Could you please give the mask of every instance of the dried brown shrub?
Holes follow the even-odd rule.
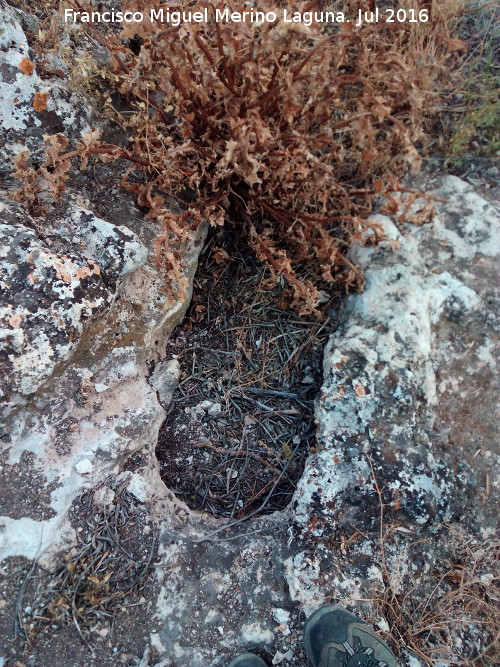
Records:
[[[132,139],[128,150],[94,146],[87,154],[104,153],[133,160],[122,184],[137,194],[139,203],[149,209],[148,215],[162,224],[163,232],[157,241],[158,261],[167,266],[168,277],[178,284],[182,272],[181,255],[176,249],[204,219],[217,226],[230,219],[276,278],[284,276],[294,292],[293,306],[302,314],[317,312],[319,289],[337,280],[362,287],[362,273],[345,258],[348,247],[371,224],[367,220],[376,197],[399,189],[397,177],[420,166],[420,157],[414,145],[422,138],[421,119],[440,89],[450,36],[446,16],[431,11],[430,23],[366,24],[357,30],[353,22],[340,24],[316,23],[309,27],[296,23],[185,23],[176,28],[148,21],[125,27],[121,34],[101,36],[114,54],[116,86],[135,108],[127,123]],[[207,8],[211,17],[217,8],[238,11],[249,10],[244,0],[185,3],[182,10]],[[122,8],[143,11],[171,7],[158,0],[128,0]],[[325,3],[289,1],[280,4],[290,11],[318,10]],[[358,2],[336,3],[335,7],[356,18]],[[176,197],[184,207],[182,215],[173,215],[166,196]],[[279,3],[264,0],[257,5],[260,11],[275,10]],[[139,170],[146,178],[136,178]]]
[[[114,50],[122,93],[132,95],[138,102],[137,111],[130,123],[134,130],[132,153],[148,160],[148,183],[130,186],[165,228],[158,249],[176,274],[179,260],[170,243],[205,218],[213,225],[223,224],[229,214],[240,226],[259,259],[266,261],[275,277],[283,274],[295,292],[294,306],[303,314],[317,309],[318,286],[340,277],[349,284],[362,283],[362,277],[344,256],[351,239],[361,235],[376,195],[398,188],[395,177],[421,165],[415,144],[421,137],[421,118],[438,90],[444,69],[435,60],[439,48],[435,27],[414,24],[371,24],[355,30],[352,21],[333,29],[331,24],[249,23],[198,23],[169,29],[146,21],[140,25],[142,45],[137,55],[124,46],[133,33],[124,31]],[[165,203],[165,193],[189,200],[182,216],[173,217]],[[203,6],[241,11],[249,7],[239,0],[227,3],[216,0]],[[317,3],[286,2],[288,10],[318,9]],[[145,11],[162,6],[160,2],[129,2],[131,7]],[[276,4],[266,0],[257,6],[260,11],[276,9]],[[347,3],[346,15],[354,16],[358,3]],[[308,280],[299,278],[298,272],[307,264]]]

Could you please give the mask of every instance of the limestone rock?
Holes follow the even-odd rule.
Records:
[[[25,14],[9,6],[4,0],[0,0],[0,11],[2,18],[2,26],[0,30],[0,83],[2,94],[0,102],[0,171],[10,175],[12,168],[12,159],[23,150],[28,150],[36,157],[41,157],[43,149],[43,134],[50,135],[59,132],[68,132],[77,138],[82,132],[90,128],[90,115],[92,104],[66,84],[65,77],[41,78],[37,64],[33,63],[27,37],[22,28],[21,19]],[[51,68],[59,71],[65,66],[63,62],[57,62],[57,67]]]
[[[434,225],[415,229],[400,235],[387,217],[376,218],[399,244],[399,249],[355,247],[352,255],[365,270],[366,286],[363,293],[349,298],[342,322],[325,350],[324,383],[317,405],[318,436],[321,450],[309,459],[294,499],[295,515],[299,524],[314,535],[332,534],[348,522],[363,531],[376,523],[377,505],[374,501],[374,477],[392,498],[398,517],[411,525],[438,525],[461,518],[466,505],[478,492],[471,456],[454,456],[436,445],[435,421],[445,387],[438,366],[450,363],[455,356],[466,360],[469,378],[490,372],[494,359],[488,351],[495,347],[493,295],[494,278],[488,260],[499,249],[498,215],[494,208],[455,177],[446,177],[435,193],[448,201],[439,205]],[[457,337],[464,342],[455,350],[449,340]],[[455,400],[465,400],[457,385]],[[490,284],[484,274],[489,271],[492,280]]]
[[[1,323],[2,353],[1,392],[3,396],[16,392],[28,395],[36,391],[41,384],[60,362],[67,359],[76,346],[83,330],[84,322],[110,304],[114,298],[104,283],[101,271],[97,263],[76,250],[64,255],[53,252],[49,246],[37,238],[36,234],[21,223],[0,224],[1,263],[0,270],[0,284],[2,288]],[[8,208],[7,204],[0,204],[0,217]]]
[[[123,225],[114,225],[98,217],[91,211],[80,208],[76,208],[71,211],[70,218],[59,223],[61,236],[72,234],[71,242],[80,248],[83,255],[96,263],[109,279],[114,281],[135,270],[146,263],[148,253],[147,249],[132,231]]]
[[[498,340],[498,287],[499,213],[494,207],[459,179],[447,176],[423,187],[438,197],[434,222],[423,227],[397,226],[385,216],[376,217],[392,241],[378,248],[357,246],[352,257],[365,269],[366,287],[362,294],[349,297],[337,328],[325,349],[323,386],[317,400],[318,452],[309,457],[292,504],[299,549],[286,560],[286,575],[292,598],[310,612],[332,597],[384,628],[392,613],[382,600],[392,600],[407,627],[418,627],[421,609],[410,601],[427,599],[438,619],[449,624],[453,645],[473,656],[485,648],[489,640],[483,633],[485,619],[467,614],[460,602],[444,611],[436,600],[454,590],[450,583],[439,579],[435,572],[472,554],[485,554],[484,545],[494,539],[500,482],[493,470],[498,470],[496,383]],[[413,667],[422,663],[416,655],[403,651],[401,659]],[[482,575],[488,578],[490,565],[486,558]]]
[[[0,286],[2,290],[0,354],[1,421],[0,482],[5,480],[0,497],[0,560],[11,557],[40,558],[50,565],[56,553],[75,538],[68,514],[74,500],[90,487],[102,485],[110,475],[119,476],[133,455],[142,462],[141,476],[135,477],[134,490],[150,502],[153,493],[157,495],[159,513],[172,497],[156,475],[154,447],[165,412],[148,380],[152,364],[161,358],[166,338],[181,320],[189,302],[192,280],[206,230],[202,230],[183,246],[187,292],[178,298],[174,286],[166,285],[164,274],[154,263],[154,242],[160,230],[137,209],[132,196],[119,187],[119,170],[116,165],[96,164],[92,172],[77,172],[57,206],[47,200],[44,218],[33,219],[17,204],[9,203],[3,191],[0,200]],[[43,135],[63,131],[72,139],[79,138],[82,129],[96,126],[92,101],[72,89],[70,77],[56,81],[44,79],[23,58],[32,62],[28,39],[19,22],[21,14],[0,0],[4,23],[0,31],[1,139],[4,160],[0,167],[6,176],[11,172],[11,157],[27,147],[37,160],[43,149]],[[47,93],[47,108],[37,111],[32,104],[36,92]],[[110,500],[104,495],[100,502],[104,505]]]
[[[150,383],[158,391],[158,395],[162,405],[166,406],[169,404],[176,387],[179,381],[180,371],[180,365],[178,359],[172,359],[170,360],[161,362],[157,364],[150,378]]]

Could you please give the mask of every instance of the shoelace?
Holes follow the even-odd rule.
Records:
[[[352,657],[359,656],[359,658],[364,658],[362,663],[363,667],[387,667],[387,662],[379,661],[374,658],[374,652],[372,648],[367,648],[363,650],[355,651],[353,647],[347,641],[342,643],[346,651],[346,656],[345,663],[346,667]]]

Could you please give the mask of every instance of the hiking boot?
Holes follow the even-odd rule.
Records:
[[[399,667],[396,659],[384,642],[380,640],[369,625],[351,613],[338,606],[324,606],[315,612],[306,622],[304,633],[304,640],[306,653],[310,662],[313,667]]]
[[[259,657],[253,654],[249,653],[245,653],[240,655],[235,658],[229,663],[228,667],[267,667],[266,663]]]

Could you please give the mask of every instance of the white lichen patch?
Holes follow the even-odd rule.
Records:
[[[4,131],[12,129],[19,131],[25,131],[31,121],[37,126],[41,124],[34,111],[33,104],[35,92],[50,92],[50,85],[42,81],[34,69],[29,75],[21,70],[23,59],[31,62],[29,58],[29,48],[26,37],[12,10],[2,14],[2,30],[0,30],[0,75],[2,86],[2,98],[0,104],[0,126]]]
[[[9,286],[4,289],[4,300],[0,312],[0,327],[3,352],[8,362],[1,380],[1,390],[5,394],[14,390],[26,395],[33,393],[52,371],[57,363],[68,357],[76,345],[83,330],[85,320],[93,313],[103,309],[112,301],[112,296],[104,285],[97,264],[82,257],[58,255],[44,246],[32,231],[20,225],[0,224],[0,240],[4,249],[4,256],[0,269],[0,280]]]
[[[60,222],[60,230],[63,235],[72,234],[72,243],[81,248],[82,254],[87,258],[94,261],[109,276],[116,279],[134,271],[146,263],[148,255],[147,249],[130,229],[122,225],[114,225],[98,217],[89,210],[78,207],[71,212],[70,218]]]

